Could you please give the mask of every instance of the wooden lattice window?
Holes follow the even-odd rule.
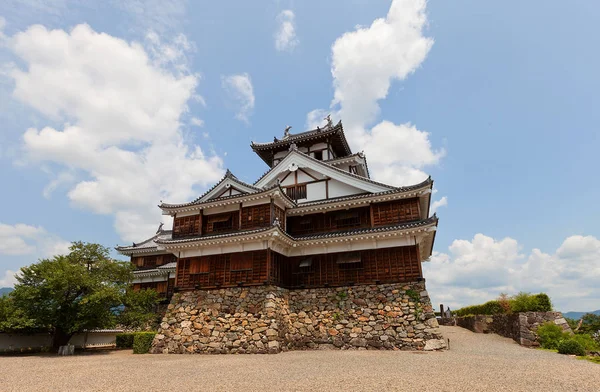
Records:
[[[361,224],[359,211],[347,211],[345,212],[341,212],[335,215],[335,219],[337,228],[344,228],[358,226]]]
[[[195,274],[208,273],[210,268],[210,261],[208,258],[204,257],[205,258],[196,258],[191,260],[190,263],[189,273],[191,274]]]
[[[306,184],[302,184],[298,185],[289,187],[286,188],[286,192],[287,196],[294,200],[304,199],[307,198],[307,191]]]
[[[242,225],[241,229],[246,229],[258,227],[262,227],[270,225],[271,204],[263,204],[261,205],[246,207],[242,208]]]
[[[173,228],[173,234],[175,237],[180,236],[193,235],[199,233],[199,229],[200,217],[199,215],[191,215],[193,216],[177,217],[174,219]]]
[[[206,232],[217,232],[226,231],[234,229],[234,215],[237,216],[237,213],[226,213],[224,214],[210,215],[206,217],[207,223],[207,228]],[[237,227],[237,223],[235,226]]]
[[[248,253],[236,253],[231,255],[230,260],[230,271],[251,270],[252,268],[252,254]]]
[[[157,257],[155,256],[146,256],[148,257],[144,257],[144,261],[143,266],[146,267],[155,267],[157,263]]]
[[[363,268],[363,264],[360,252],[347,252],[345,253],[341,253],[337,255],[337,264],[340,269],[345,270],[350,270],[361,269]]]

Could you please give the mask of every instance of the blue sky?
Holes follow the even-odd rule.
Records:
[[[365,150],[373,177],[398,185],[413,183],[428,173],[434,177],[440,223],[434,255],[424,270],[433,301],[458,306],[494,298],[501,292],[547,291],[561,310],[589,310],[600,308],[600,244],[597,173],[600,142],[597,130],[600,57],[596,49],[600,6],[587,1],[504,2],[407,0],[326,2],[307,1],[235,2],[230,3],[170,1],[107,2],[93,7],[79,1],[10,1],[0,3],[0,181],[5,186],[0,198],[5,208],[0,215],[0,286],[13,284],[13,272],[37,259],[63,250],[70,240],[83,240],[113,246],[149,237],[161,219],[158,201],[188,201],[214,183],[227,168],[251,183],[268,168],[249,148],[250,141],[266,141],[282,134],[287,124],[297,133],[328,113],[343,121],[354,150]]]

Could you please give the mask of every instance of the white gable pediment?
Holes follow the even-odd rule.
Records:
[[[367,192],[374,193],[386,191],[395,188],[371,180],[344,172],[329,165],[296,151],[291,151],[282,161],[258,181],[254,186],[263,187],[269,187],[275,185],[278,180],[283,187],[296,183],[296,176],[298,176],[297,183],[301,183],[321,180],[326,179],[330,179],[330,183],[336,187],[335,196],[329,194],[329,198]],[[308,180],[302,182],[300,178]]]
[[[244,184],[243,183],[232,178],[226,178],[218,184],[210,191],[201,198],[200,197],[199,202],[203,202],[214,199],[222,197],[231,196],[242,194],[253,193],[257,191],[255,188]]]

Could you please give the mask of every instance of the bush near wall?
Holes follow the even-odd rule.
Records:
[[[558,351],[560,354],[564,354],[581,356],[585,356],[586,353],[583,347],[577,340],[573,339],[569,339],[563,340],[558,344]]]
[[[135,334],[133,342],[133,354],[144,354],[148,353],[152,344],[154,338],[156,334],[155,332],[140,332]]]
[[[543,312],[552,311],[552,307],[550,299],[546,293],[532,294],[522,292],[512,297],[508,297],[502,294],[499,299],[490,301],[480,305],[468,306],[454,311],[454,314],[459,317],[471,315],[489,315],[524,312]]]
[[[116,347],[119,348],[125,349],[129,349],[133,348],[133,345],[134,337],[136,333],[122,333],[116,335]]]
[[[488,315],[501,314],[506,313],[498,300],[492,300],[480,305],[468,306],[454,311],[455,316],[480,315]]]

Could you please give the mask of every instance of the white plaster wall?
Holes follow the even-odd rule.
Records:
[[[356,194],[363,193],[366,191],[351,186],[333,179],[329,181],[329,198],[341,197]]]
[[[318,182],[307,184],[307,199],[303,199],[304,201],[308,201],[321,200],[326,199],[326,181],[322,181]]]
[[[290,173],[289,176],[288,175],[286,179],[285,177],[289,172],[287,171],[283,173],[278,177],[280,181],[280,185],[282,186],[286,186],[293,185],[295,182],[295,177],[294,173]]]
[[[260,199],[248,201],[243,202],[243,207],[265,204],[270,204],[270,197],[266,197]]]
[[[314,178],[311,177],[304,172],[300,170],[298,170],[298,183],[304,183],[314,181]],[[289,176],[292,177],[292,175]]]
[[[198,210],[186,211],[182,212],[178,212],[176,215],[176,217],[182,217],[195,215],[199,215],[200,213],[199,208]]]
[[[0,333],[0,352],[5,351],[17,351],[21,349],[40,349],[50,347],[52,343],[52,335],[42,333],[29,335],[21,334],[10,334]],[[113,332],[89,332],[87,338],[87,346],[106,346],[116,344],[116,335],[119,331]],[[81,333],[73,336],[69,342],[79,348],[83,347],[85,340],[85,333]]]
[[[275,153],[274,157],[275,159],[279,158],[280,159],[284,157],[288,154],[288,151],[281,151],[276,153]]]
[[[239,210],[239,204],[233,204],[229,205],[209,208],[203,210],[203,214],[206,215],[210,215]]]

